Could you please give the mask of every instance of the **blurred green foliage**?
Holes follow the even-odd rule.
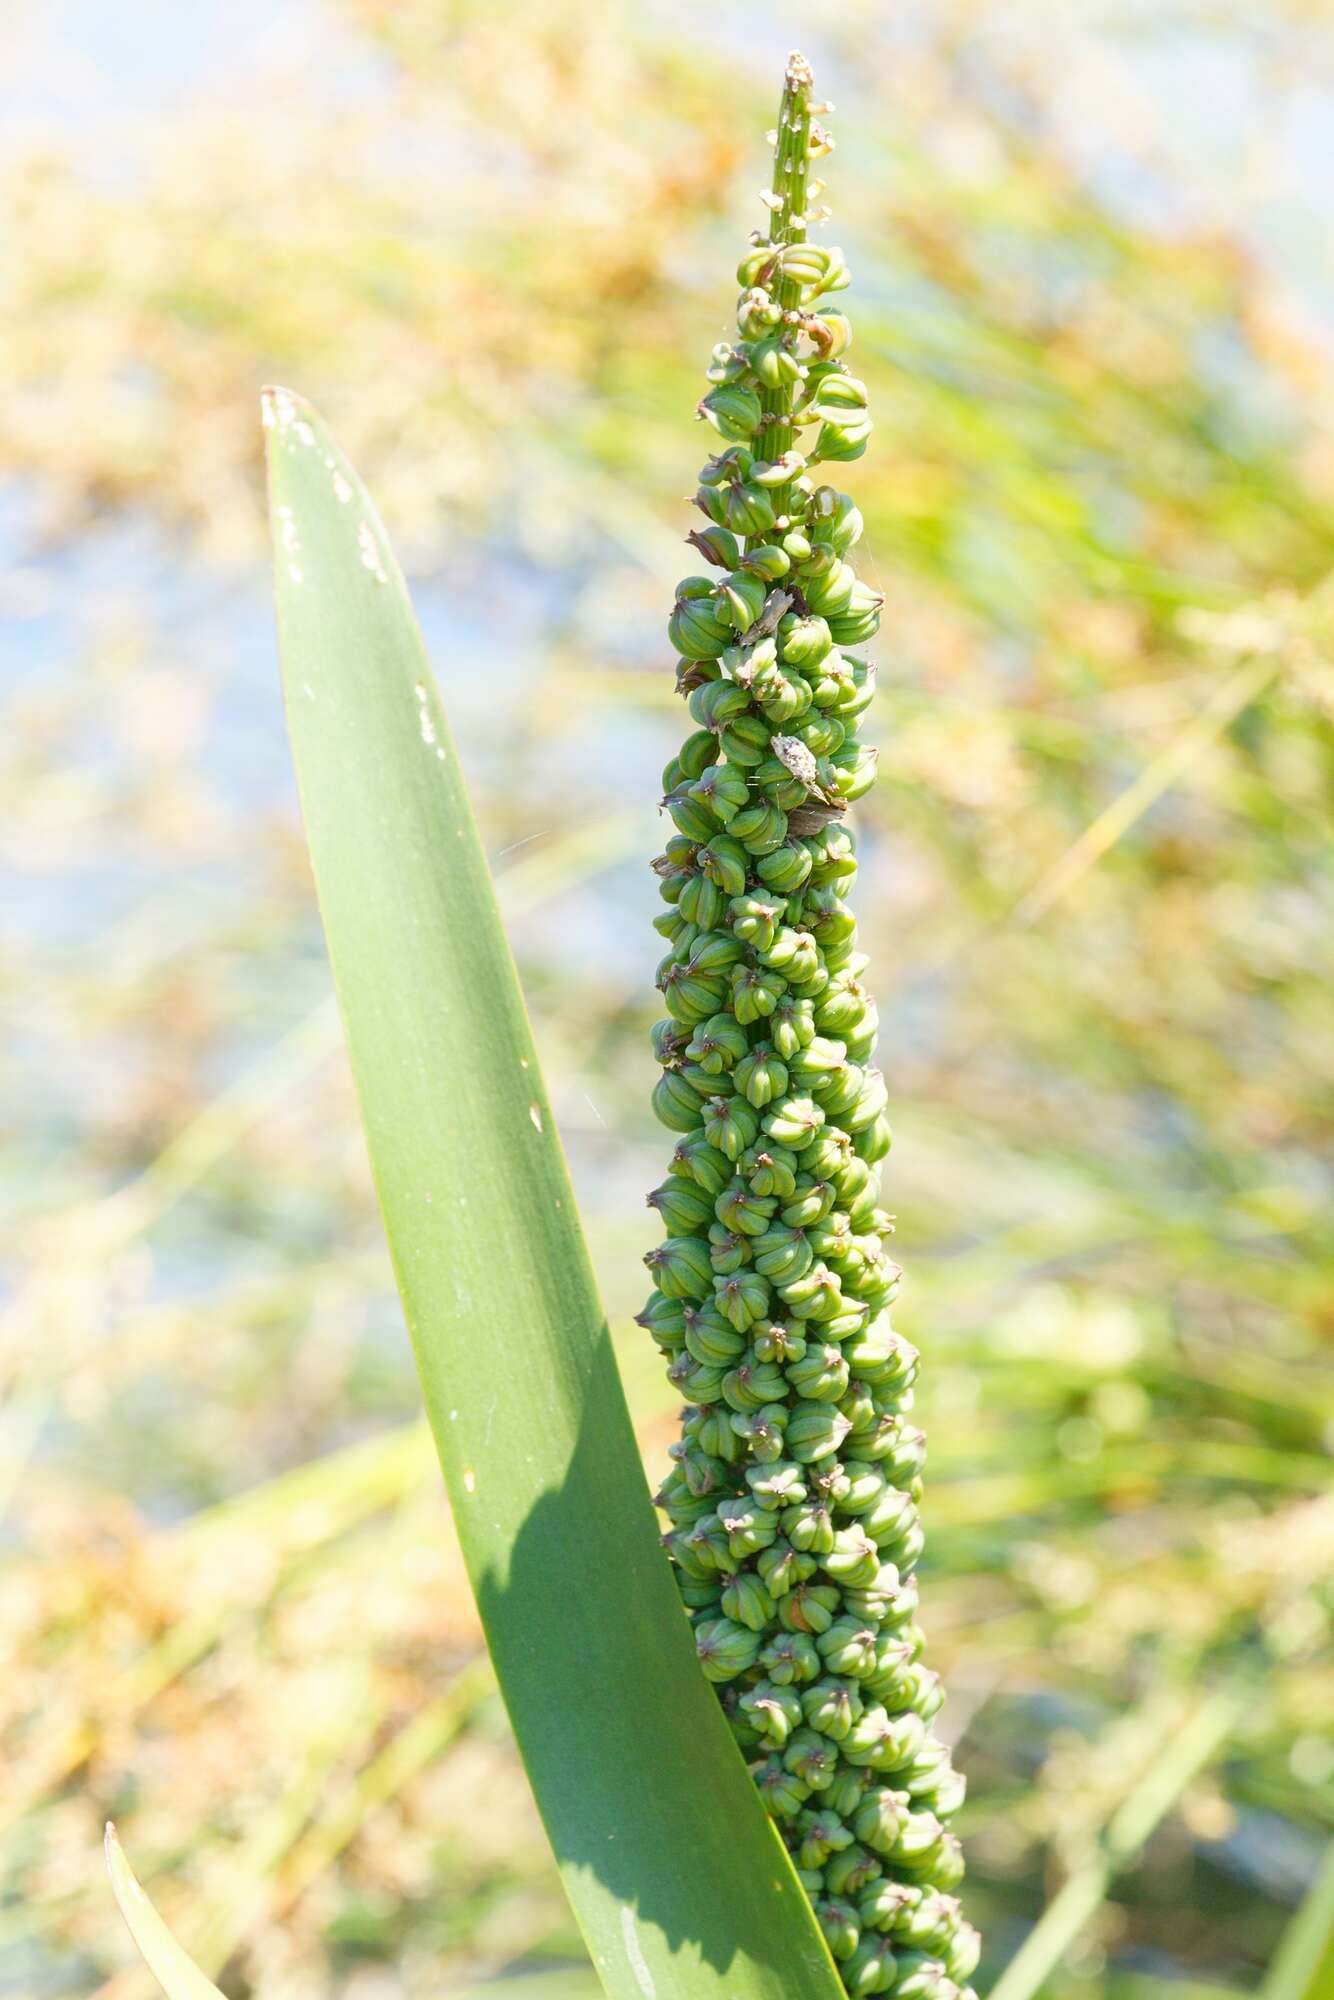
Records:
[[[107,1812],[181,1937],[235,1996],[467,1992],[507,1970],[557,1967],[550,2000],[585,1993],[580,1953],[497,1709],[416,1406],[339,1045],[286,769],[262,575],[257,388],[290,379],[326,406],[407,550],[497,869],[648,1460],[656,1468],[673,1430],[653,1349],[633,1328],[660,1140],[647,1115],[657,774],[681,728],[662,628],[704,440],[689,429],[708,346],[726,330],[783,53],[800,36],[838,107],[829,179],[877,438],[847,479],[867,517],[868,575],[888,593],[862,903],[900,1137],[889,1173],[931,1444],[924,1612],[970,1791],[963,1828],[991,1978],[1215,1687],[1237,1698],[1239,1720],[1096,1911],[1049,1984],[1051,2000],[1199,2000],[1253,1988],[1333,1825],[1328,1224],[1334,446],[1321,341],[1260,251],[1240,176],[1201,199],[1170,142],[1176,104],[1153,64],[1174,33],[1211,78],[1230,49],[1269,113],[1327,83],[1331,42],[1320,9],[1111,5],[1087,11],[812,4],[797,18],[544,0],[349,0],[320,9],[307,62],[239,62],[203,99],[154,116],[113,163],[71,142],[7,155],[9,310],[0,323],[0,426],[15,631],[4,750],[11,1289],[3,1330],[11,1520],[4,1561],[0,1944],[24,1993],[140,1995],[96,1860]]]

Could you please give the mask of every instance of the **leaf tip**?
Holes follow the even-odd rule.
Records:
[[[320,421],[314,407],[297,393],[281,385],[272,384],[263,386],[260,393],[261,424],[268,439],[279,438],[308,445],[316,441],[316,426]]]

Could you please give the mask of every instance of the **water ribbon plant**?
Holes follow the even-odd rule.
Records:
[[[860,457],[871,429],[865,386],[848,370],[849,322],[828,300],[850,282],[842,252],[808,242],[821,190],[810,168],[831,150],[803,57],[789,58],[777,131],[769,226],[740,263],[739,339],[715,347],[699,415],[718,436],[695,497],[705,522],[687,538],[713,572],[680,583],[668,627],[694,728],[664,772],[665,806],[675,830],[655,864],[665,908],[655,924],[669,946],[656,975],[666,1012],[654,1029],[656,1116],[679,1137],[667,1177],[649,1197],[665,1233],[646,1258],[655,1286],[641,1315],[686,1403],[672,1469],[656,1498],[671,1525],[664,1538],[698,1651],[811,1900],[849,1993],[968,2000],[980,1943],[954,1896],[964,1865],[950,1822],[965,1789],[932,1725],[944,1695],[923,1660],[913,1571],[924,1544],[918,1512],[926,1440],[910,1419],[919,1356],[889,1322],[900,1273],[884,1247],[892,1222],[879,1203],[879,1164],[891,1146],[884,1079],[873,1063],[878,1024],[848,899],[858,863],[847,808],[873,784],[877,753],[858,739],[876,675],[858,650],[877,632],[882,600],[847,561],[863,527],[856,505],[814,470]]]

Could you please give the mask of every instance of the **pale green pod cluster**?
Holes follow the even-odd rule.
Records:
[[[706,523],[689,538],[713,572],[681,583],[668,626],[694,727],[663,777],[674,832],[657,862],[667,951],[657,974],[667,1016],[654,1029],[657,1115],[679,1138],[667,1178],[650,1196],[665,1235],[646,1260],[656,1286],[640,1317],[663,1351],[686,1406],[673,1469],[657,1498],[671,1525],[666,1538],[705,1673],[713,1680],[812,1901],[849,1993],[969,2000],[979,1941],[954,1897],[964,1864],[949,1823],[964,1787],[932,1725],[943,1699],[916,1621],[923,1435],[910,1421],[918,1355],[890,1324],[899,1271],[887,1253],[878,1164],[890,1148],[884,1080],[874,1061],[878,1022],[848,900],[857,858],[846,808],[873,783],[876,754],[858,739],[876,677],[859,650],[878,628],[881,602],[848,560],[863,527],[856,505],[814,469],[860,456],[870,430],[864,385],[847,368],[848,321],[829,301],[849,280],[841,253],[806,242],[810,163],[830,147],[812,116],[810,72],[792,57],[780,112],[769,234],[741,262],[737,341],[716,348],[700,413],[718,436],[696,496]]]

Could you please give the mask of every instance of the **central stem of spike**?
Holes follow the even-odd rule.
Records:
[[[810,106],[813,78],[805,58],[795,51],[788,60],[777,131],[772,186],[773,217],[769,239],[776,248],[806,240],[806,199],[811,118]],[[762,392],[761,400],[765,415],[764,450],[769,459],[777,459],[793,445],[794,431],[791,418],[794,388],[790,384]],[[780,277],[774,296],[785,311],[793,311],[799,303],[801,289],[796,281]],[[785,508],[788,494],[785,488],[775,496],[782,512]]]

